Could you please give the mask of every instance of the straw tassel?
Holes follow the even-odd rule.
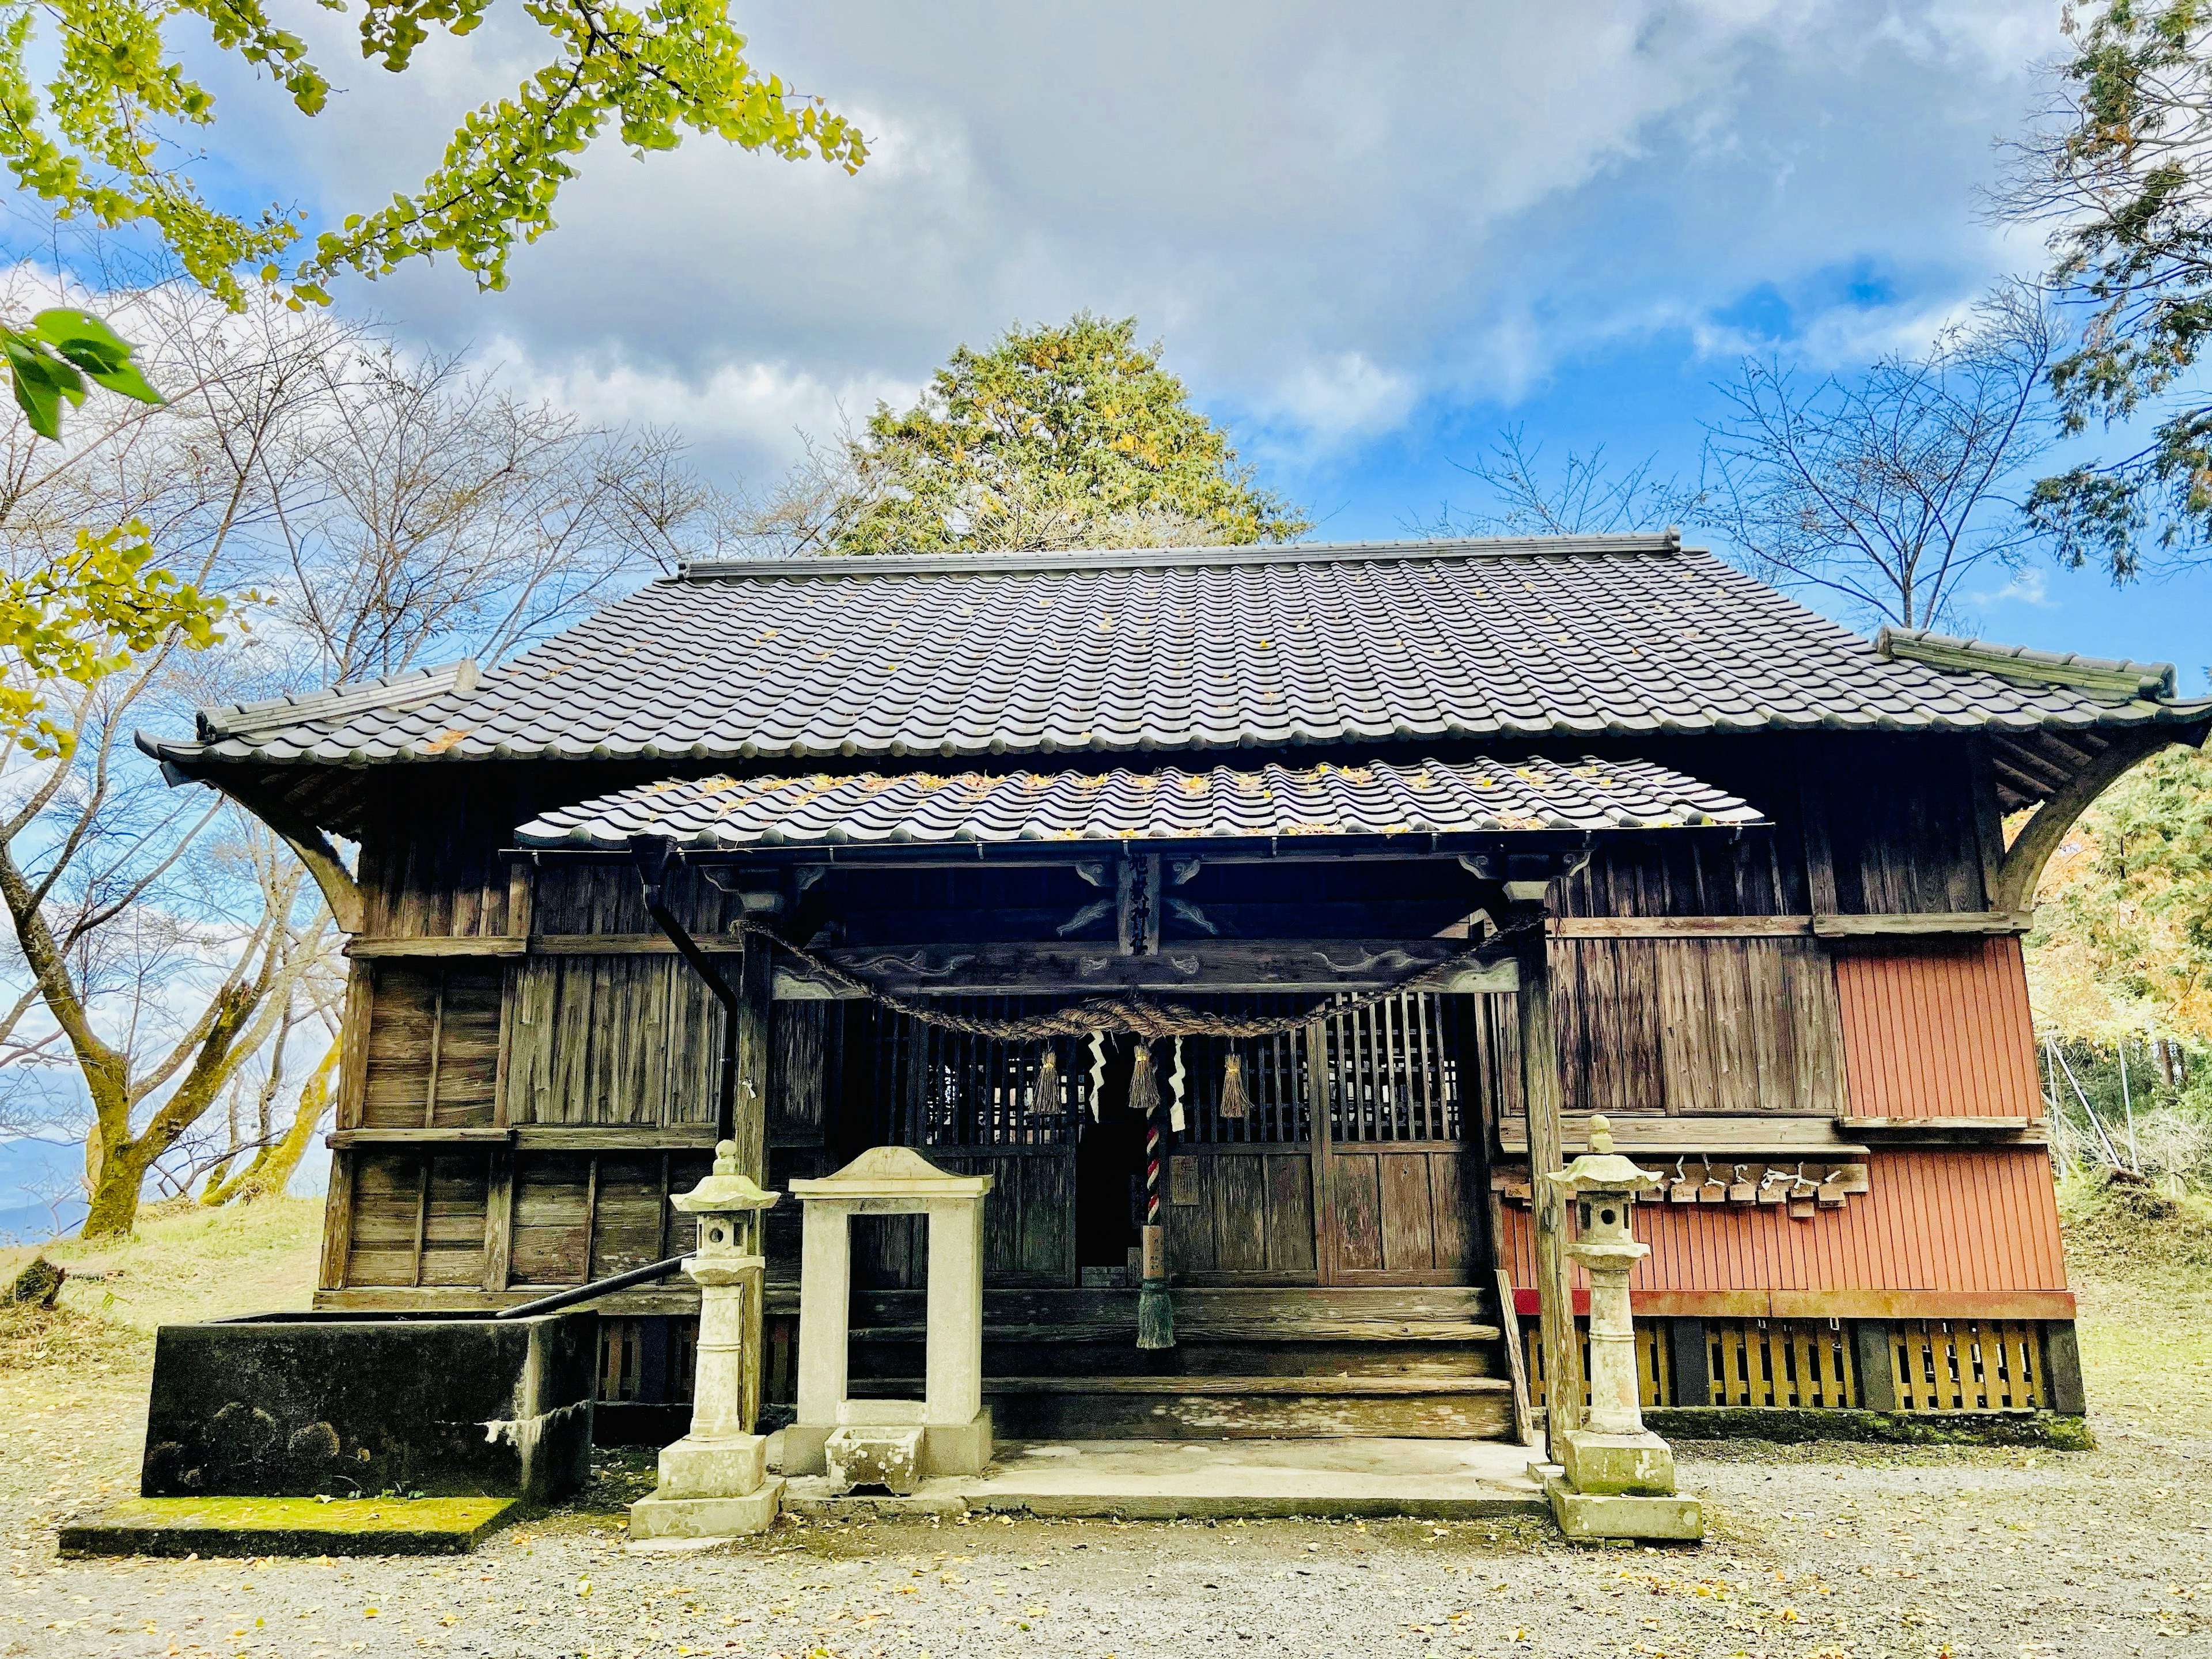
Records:
[[[1226,1055],[1218,1112],[1224,1120],[1243,1120],[1249,1115],[1250,1102],[1246,1089],[1239,1055],[1233,1052]]]
[[[1062,1091],[1056,1043],[1047,1042],[1036,1079],[1036,1110],[1041,1114],[1055,1115],[1062,1109]]]
[[[1127,1098],[1129,1109],[1149,1115],[1159,1103],[1160,1095],[1149,1042],[1139,1041],[1135,1047]]]

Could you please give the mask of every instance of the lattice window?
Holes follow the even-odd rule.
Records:
[[[2033,1322],[1925,1321],[1898,1323],[1892,1331],[1898,1410],[1908,1412],[1963,1412],[2033,1409],[2044,1404],[2040,1379],[2039,1330]]]
[[[1456,1141],[1462,1137],[1462,1069],[1455,1015],[1465,1000],[1413,992],[1343,1014],[1326,1014],[1321,1020],[1327,1056],[1331,1133],[1340,1142]]]
[[[1256,1038],[1185,1037],[1181,1047],[1185,1070],[1185,1130],[1179,1140],[1193,1145],[1291,1144],[1309,1141],[1311,1131],[1304,1041],[1299,1032]],[[1315,1000],[1310,995],[1277,994],[1221,995],[1183,1000],[1212,1013],[1249,1018],[1284,1018],[1310,1010]],[[1222,1118],[1219,1111],[1226,1060],[1233,1053],[1238,1059],[1249,1109],[1243,1119]]]
[[[942,1029],[896,1013],[872,1012],[877,1099],[884,1114],[882,1139],[914,1146],[1008,1147],[1062,1145],[1073,1138],[1075,1114],[1086,1109],[1091,1085],[1086,1059],[1077,1064],[1075,1042],[1059,1039],[1060,1084],[1056,1099],[1041,1097],[1039,1085],[1047,1041],[1006,1041]],[[1017,1018],[1058,1006],[1053,1000],[1002,997],[958,997],[942,1000],[946,1012],[994,1019]]]
[[[1841,1325],[1817,1320],[1733,1320],[1707,1322],[1706,1341],[1711,1401],[1716,1406],[1802,1408],[1850,1408],[1859,1405],[1857,1382],[1849,1331]]]

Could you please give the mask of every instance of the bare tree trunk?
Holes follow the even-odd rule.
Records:
[[[334,1038],[325,1054],[301,1089],[293,1121],[283,1138],[262,1146],[245,1169],[217,1188],[212,1183],[201,1201],[210,1205],[252,1201],[258,1198],[282,1193],[296,1170],[331,1105],[331,1088],[341,1053],[340,1042]]]

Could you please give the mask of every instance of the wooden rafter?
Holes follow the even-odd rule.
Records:
[[[1996,891],[1989,896],[1992,908],[2004,912],[2031,909],[2042,872],[2081,813],[2108,787],[2138,762],[2178,741],[2202,745],[2208,728],[2201,725],[2191,727],[2159,726],[2116,734],[2100,754],[2049,796],[2027,820],[2008,848],[1998,872]]]

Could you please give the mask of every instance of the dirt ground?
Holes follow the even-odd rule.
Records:
[[[465,1655],[484,1659],[685,1654],[815,1659],[996,1654],[1121,1656],[1199,1653],[1779,1656],[1806,1659],[2212,1653],[2212,1304],[2120,1287],[2084,1293],[2083,1328],[2100,1445],[2095,1451],[1684,1446],[1686,1482],[1708,1494],[1718,1524],[1704,1547],[1661,1550],[1571,1547],[1542,1522],[1126,1524],[989,1520],[781,1527],[756,1543],[684,1557],[625,1553],[620,1506],[650,1479],[643,1458],[611,1455],[582,1503],[500,1536],[475,1556],[440,1560],[57,1561],[53,1522],[135,1487],[149,1346],[136,1330],[21,1334],[0,1383],[0,1498],[9,1578],[0,1592],[0,1655]]]

